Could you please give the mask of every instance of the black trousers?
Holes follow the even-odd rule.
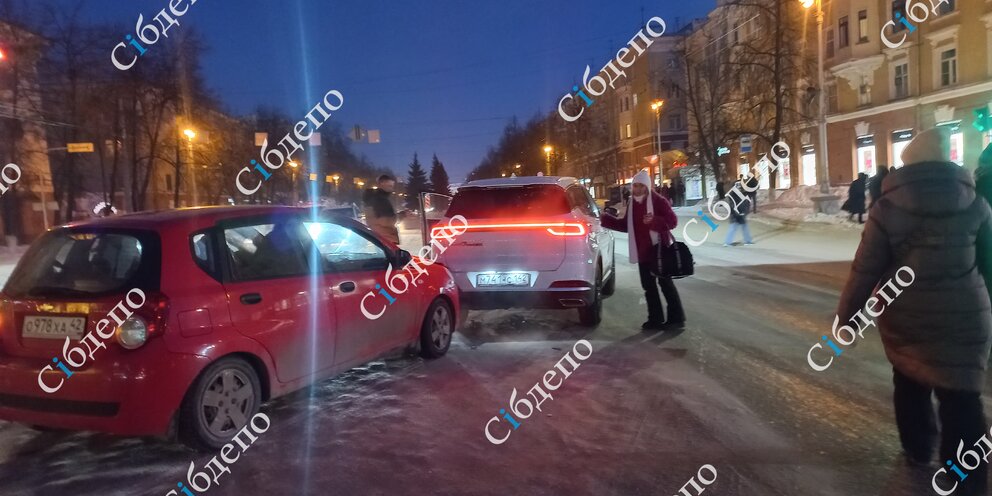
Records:
[[[935,393],[939,403],[938,412],[940,423],[940,444],[938,465],[947,469],[950,477],[940,483],[946,489],[955,481],[959,482],[959,489],[985,490],[988,465],[983,459],[976,469],[969,471],[960,466],[956,457],[956,452],[959,442],[964,441],[963,453],[970,449],[980,450],[974,445],[982,436],[988,433],[980,393],[929,387],[913,380],[893,368],[894,398],[896,421],[903,449],[912,456],[919,459],[931,459],[938,430],[931,396]],[[945,464],[948,458],[969,476],[963,481]],[[966,457],[967,463],[972,463],[971,457]]]
[[[663,277],[657,277],[651,273],[651,262],[642,262],[638,264],[641,284],[644,291],[648,309],[648,320],[657,323],[665,322],[665,316],[660,299],[658,288],[660,286],[668,305],[668,322],[685,322],[685,316],[678,292],[671,278]]]

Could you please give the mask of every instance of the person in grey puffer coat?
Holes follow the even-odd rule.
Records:
[[[988,432],[980,398],[992,341],[992,309],[988,289],[992,274],[988,256],[992,248],[992,212],[987,202],[976,194],[971,172],[949,161],[949,140],[945,130],[933,129],[919,134],[901,155],[906,166],[889,174],[882,184],[882,196],[872,209],[836,312],[843,323],[863,308],[878,286],[892,278],[900,267],[909,266],[916,277],[890,304],[880,294],[873,310],[885,312],[876,320],[886,355],[893,367],[895,417],[905,455],[910,464],[931,464],[937,430],[931,397],[934,392],[940,402],[939,413],[941,429],[940,465],[953,456],[960,440],[969,448]],[[959,481],[959,489],[984,491],[986,463],[982,463],[966,481]],[[953,480],[937,478],[937,483],[946,490]]]

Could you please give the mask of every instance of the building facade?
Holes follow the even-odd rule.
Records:
[[[598,199],[606,199],[610,187],[627,183],[639,170],[650,169],[658,186],[664,179],[664,170],[669,170],[688,143],[688,126],[681,82],[682,72],[680,58],[677,48],[683,33],[671,33],[675,27],[669,26],[669,32],[658,38],[625,70],[626,77],[616,79],[614,86],[596,100],[595,105],[586,109],[581,119],[573,123],[559,122],[562,133],[570,133],[583,142],[596,144],[579,153],[574,153],[562,162],[561,174],[579,177]],[[652,103],[660,100],[664,102],[659,111],[652,109]]]
[[[62,125],[61,123],[49,122],[43,117],[42,94],[39,84],[38,63],[47,46],[47,41],[37,34],[8,22],[0,22],[0,136],[0,157],[4,164],[15,163],[21,170],[21,177],[0,199],[0,221],[7,236],[23,241],[38,237],[53,221],[52,211],[57,208],[53,195],[48,143],[44,126]]]
[[[990,134],[973,128],[975,108],[989,108],[992,101],[992,2],[980,0],[946,0],[933,11],[929,1],[913,0],[908,14],[905,2],[885,0],[833,0],[825,3],[825,66],[828,72],[828,155],[831,184],[837,185],[849,182],[861,171],[874,176],[879,164],[901,167],[901,152],[915,135],[934,126],[946,127],[951,133],[951,160],[962,166],[974,168],[981,152],[990,140]]]

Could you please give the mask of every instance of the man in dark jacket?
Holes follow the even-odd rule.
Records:
[[[395,179],[387,174],[382,174],[377,181],[377,188],[366,189],[363,196],[363,200],[367,225],[378,235],[398,245],[399,241],[398,230],[396,226],[397,216],[391,201],[392,193],[395,187]]]
[[[871,178],[869,184],[870,202],[868,208],[869,211],[882,195],[882,182],[889,172],[889,167],[885,165],[880,165],[875,176]]]
[[[863,215],[865,211],[865,201],[867,174],[863,173],[859,173],[858,178],[853,181],[850,185],[847,199],[841,208],[849,213],[849,219],[853,221],[853,215],[857,214],[859,223],[863,224]]]
[[[893,368],[895,417],[905,457],[912,464],[931,463],[937,430],[931,396],[935,393],[940,403],[938,414],[941,426],[938,464],[943,466],[945,460],[954,460],[959,441],[969,448],[988,433],[981,400],[992,337],[992,310],[988,290],[992,275],[988,255],[992,249],[992,211],[985,200],[977,196],[970,172],[949,161],[949,139],[945,130],[933,129],[918,135],[902,154],[906,166],[891,173],[883,184],[883,195],[871,213],[836,312],[841,322],[848,322],[875,295],[876,301],[868,306],[865,316],[879,313],[878,326],[885,352]],[[955,477],[936,480],[945,489],[958,482],[958,494],[984,494],[987,464],[981,461],[964,482]],[[898,294],[889,296],[884,285],[875,293],[876,286],[890,279],[904,265],[916,275]]]
[[[747,188],[744,190],[750,198],[752,212],[757,214],[757,193],[759,186],[759,182],[756,176],[750,175],[746,178],[741,174],[741,180],[745,182],[743,183]]]
[[[650,190],[650,179],[646,171],[640,171],[632,180],[632,194],[630,203],[619,208],[622,217],[618,218],[604,213],[601,220],[604,228],[628,233],[628,254],[630,262],[638,264],[641,282],[648,308],[648,320],[641,326],[642,330],[672,330],[684,327],[685,316],[678,292],[671,278],[655,276],[652,272],[655,265],[656,246],[660,243],[670,244],[674,240],[670,231],[676,227],[678,220],[669,202],[660,195]],[[659,284],[668,304],[668,318],[666,322],[658,290]]]

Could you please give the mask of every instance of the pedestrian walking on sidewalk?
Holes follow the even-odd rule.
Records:
[[[725,247],[730,246],[734,243],[733,239],[739,227],[742,230],[744,243],[747,245],[754,245],[747,221],[747,216],[750,212],[751,206],[751,197],[745,196],[741,203],[733,206],[730,213],[731,218],[731,222],[724,244]],[[741,186],[736,186],[740,189],[744,188]]]
[[[992,282],[992,209],[977,193],[970,173],[949,160],[950,143],[947,131],[939,128],[920,133],[901,154],[906,165],[888,175],[882,194],[869,217],[836,313],[841,322],[849,322],[873,295],[877,298],[866,314],[882,313],[876,320],[887,358],[893,367],[895,419],[906,461],[917,466],[932,463],[939,425],[939,465],[954,459],[959,442],[970,448],[988,432],[981,399],[992,340],[992,308],[988,290]],[[936,481],[945,489],[957,481],[959,494],[985,494],[987,463],[979,463],[965,481],[949,478]],[[914,278],[897,295],[888,295],[885,285],[875,294],[876,286],[893,278],[903,265],[912,269]],[[936,421],[931,397],[935,394],[939,402]]]
[[[759,181],[755,176],[751,175],[746,177],[742,175],[741,179],[747,187],[745,190],[750,199],[753,213],[757,213],[757,191],[759,187]]]
[[[880,165],[875,176],[871,178],[869,184],[870,202],[868,208],[869,211],[882,195],[882,183],[884,179],[890,171],[888,165]]]
[[[641,282],[648,308],[648,320],[641,326],[641,330],[674,330],[684,327],[685,317],[679,294],[671,278],[655,276],[657,244],[675,242],[670,230],[677,226],[678,220],[669,202],[659,194],[651,191],[649,175],[644,171],[639,171],[632,180],[632,201],[621,205],[619,211],[626,213],[620,218],[604,213],[600,219],[604,228],[628,233],[628,254],[630,262],[638,265]],[[668,318],[666,321],[659,294],[659,285],[667,303]]]
[[[858,214],[858,223],[863,224],[863,215],[865,212],[865,196],[866,190],[867,174],[863,173],[859,173],[858,178],[853,181],[850,185],[847,199],[841,208],[849,213],[849,220],[853,220],[853,215]]]

